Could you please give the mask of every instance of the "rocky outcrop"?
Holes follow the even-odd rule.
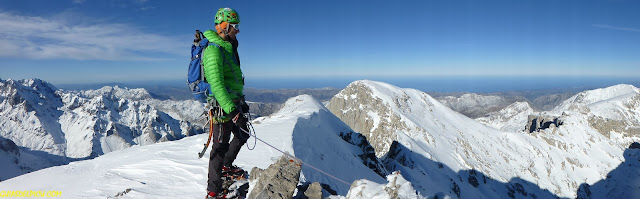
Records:
[[[252,182],[256,180],[255,185],[248,198],[264,199],[270,198],[293,199],[293,194],[299,181],[301,168],[299,164],[286,156],[282,156],[279,160],[272,164],[265,170],[254,167],[251,171],[250,179]]]
[[[310,199],[321,199],[322,197],[322,187],[320,183],[319,182],[315,182],[311,184],[304,193],[305,196]]]
[[[4,152],[11,155],[16,156],[20,156],[20,152],[18,146],[12,141],[8,139],[1,137],[0,138],[0,152]],[[17,158],[16,161],[17,163]]]
[[[375,151],[366,138],[361,134],[350,131],[351,132],[340,132],[339,136],[345,141],[360,148],[362,150],[362,154],[358,155],[364,165],[365,165],[382,177],[386,177],[389,173],[379,159],[375,156]]]
[[[640,149],[640,143],[636,142],[634,142],[627,148],[632,149]]]
[[[538,132],[545,129],[558,127],[564,124],[564,120],[562,117],[540,116],[533,115],[529,115],[527,124],[525,128],[525,131],[529,133]]]
[[[365,82],[354,82],[331,99],[327,107],[330,111],[355,131],[360,133],[365,136],[375,150],[376,157],[381,157],[388,152],[388,150],[396,136],[395,131],[408,131],[408,127],[401,121],[400,115],[396,114],[391,110],[390,106],[381,99],[376,97],[369,85]],[[407,99],[396,99],[400,101]]]

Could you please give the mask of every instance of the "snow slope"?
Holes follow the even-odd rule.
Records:
[[[120,193],[127,193],[118,198],[195,198],[204,196],[206,185],[208,158],[197,159],[197,155],[206,139],[206,134],[201,134],[175,141],[143,146],[135,146],[105,154],[94,159],[74,162],[67,165],[48,168],[0,182],[0,190],[60,190],[64,198],[98,198],[113,197]],[[280,111],[267,118],[259,118],[254,123],[257,136],[276,147],[298,157],[305,162],[350,183],[358,179],[367,179],[368,182],[382,184],[387,183],[385,179],[366,166],[358,156],[364,153],[362,149],[348,142],[349,138],[340,138],[340,132],[350,132],[351,129],[334,116],[316,100],[306,94],[288,100]],[[253,166],[265,169],[283,154],[258,141],[254,150],[242,149],[235,164],[249,171]],[[311,182],[318,181],[328,185],[342,195],[348,194],[350,184],[343,184],[306,166],[302,166],[303,181]],[[401,188],[411,193],[415,195],[415,191],[411,187]],[[253,147],[253,139],[249,138],[248,146]]]
[[[575,197],[580,184],[592,184],[603,179],[624,160],[623,152],[630,143],[638,139],[638,134],[628,134],[612,131],[604,134],[590,124],[588,115],[569,111],[565,111],[568,115],[563,126],[532,134],[501,131],[487,126],[451,110],[423,92],[413,89],[403,89],[384,83],[364,80],[354,82],[334,97],[329,104],[329,109],[354,129],[367,137],[379,156],[386,155],[387,170],[400,170],[405,178],[416,186],[416,190],[428,196],[442,194],[452,197],[506,198],[519,193],[523,197]],[[619,99],[618,95],[601,95],[601,97],[613,100]],[[611,110],[603,106],[602,110]],[[636,105],[632,110],[638,110]],[[628,105],[633,102],[622,103]]]

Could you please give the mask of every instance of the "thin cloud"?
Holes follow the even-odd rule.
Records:
[[[605,24],[592,24],[593,27],[607,29],[616,30],[627,31],[636,32],[640,32],[640,29],[633,28],[621,27],[613,26]]]
[[[0,36],[0,57],[10,57],[34,59],[64,59],[87,60],[110,60],[114,61],[133,60],[167,60],[167,55],[182,55],[186,45],[177,38],[156,34],[143,32],[132,25],[100,22],[92,24],[72,24],[60,19],[50,19],[39,17],[17,15],[4,12],[0,12]]]

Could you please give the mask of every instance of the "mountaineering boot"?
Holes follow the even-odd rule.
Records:
[[[244,170],[234,165],[230,166],[232,167],[223,166],[222,169],[222,176],[240,176],[244,174]]]
[[[222,199],[226,198],[226,195],[222,193],[218,193],[212,192],[209,191],[206,197],[204,198],[207,199]]]

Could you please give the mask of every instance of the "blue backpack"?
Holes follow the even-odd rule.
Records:
[[[206,49],[208,45],[214,45],[222,51],[222,47],[212,42],[209,42],[207,38],[204,37],[203,33],[198,30],[196,30],[195,38],[192,45],[191,50],[191,60],[188,71],[188,84],[189,88],[193,95],[196,99],[202,102],[206,102],[207,97],[211,92],[209,83],[205,80],[204,69],[202,61],[202,52]]]

